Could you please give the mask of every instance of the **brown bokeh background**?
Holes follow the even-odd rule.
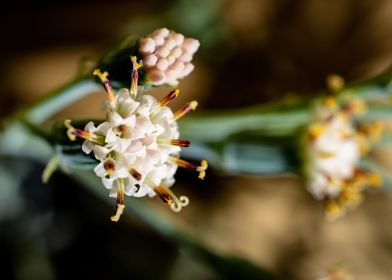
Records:
[[[202,46],[195,60],[196,70],[180,84],[182,95],[172,106],[177,107],[187,100],[198,99],[201,109],[217,110],[232,107],[244,106],[276,99],[293,92],[309,99],[315,91],[323,88],[327,74],[338,73],[350,81],[364,80],[379,74],[392,64],[392,0],[290,0],[167,1],[163,3],[152,1],[61,1],[54,3],[47,1],[29,2],[15,1],[0,18],[3,42],[1,48],[1,111],[3,115],[22,105],[28,104],[74,77],[86,64],[99,58],[109,47],[114,45],[125,35],[131,33],[142,35],[160,26],[167,26],[200,39]],[[347,267],[356,279],[390,279],[392,274],[392,198],[389,192],[382,190],[367,196],[361,207],[335,222],[327,222],[322,215],[322,205],[307,194],[302,180],[293,176],[269,178],[222,176],[212,170],[203,184],[188,182],[189,178],[181,176],[175,188],[178,193],[190,194],[191,205],[178,214],[172,214],[156,199],[148,201],[154,208],[219,253],[239,256],[255,264],[273,271],[287,279],[313,279],[316,275],[339,263]],[[96,92],[56,115],[54,119],[102,117],[101,104],[104,97]],[[212,277],[208,269],[198,267],[188,271],[180,268],[182,263],[179,259],[177,269],[172,275],[172,279],[200,279]],[[392,161],[385,156],[385,151],[376,151],[373,155],[391,166]],[[109,209],[98,218],[106,219]],[[130,225],[140,230],[140,225]],[[166,91],[159,90],[158,96]],[[136,223],[131,218],[128,223]]]

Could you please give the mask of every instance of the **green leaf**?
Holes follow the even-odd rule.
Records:
[[[124,214],[129,215],[130,213],[142,221],[153,229],[158,233],[184,250],[197,257],[220,274],[225,279],[261,279],[270,280],[277,279],[274,275],[242,259],[220,255],[212,251],[199,241],[179,229],[168,221],[158,213],[150,208],[139,198],[127,198],[125,201],[126,208]],[[98,187],[101,183],[98,177],[91,172],[76,170],[71,175],[77,180],[89,189],[90,191],[106,201],[114,201],[108,195],[107,191],[102,187]]]

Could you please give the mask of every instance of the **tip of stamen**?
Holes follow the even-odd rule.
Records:
[[[118,222],[120,218],[123,213],[125,206],[122,204],[117,204],[116,213],[115,215],[111,217],[111,221],[116,222]]]
[[[344,79],[340,76],[336,74],[332,74],[327,77],[327,86],[330,91],[334,93],[344,88],[345,84],[345,83]]]
[[[171,210],[175,212],[180,212],[182,208],[183,207],[187,206],[189,203],[189,198],[185,196],[181,196],[176,202],[170,205]]]
[[[137,70],[141,68],[142,66],[142,64],[137,62],[137,57],[135,56],[130,56],[131,61],[132,61],[134,71],[135,70]]]
[[[195,110],[198,105],[198,102],[196,101],[191,101],[189,104],[190,109]]]
[[[180,93],[179,89],[174,89],[176,90],[173,90],[166,96],[160,101],[160,107],[164,107],[165,106],[172,100],[178,97],[179,95],[179,91]]]
[[[75,141],[76,140],[76,136],[74,134],[75,128],[71,125],[71,121],[70,119],[66,119],[64,122],[64,125],[67,129],[67,134],[68,138],[72,141]]]
[[[382,178],[377,174],[373,173],[371,173],[367,175],[367,178],[370,185],[374,187],[378,187],[381,186],[382,182]]]
[[[108,71],[107,73],[106,71],[102,73],[100,70],[101,69],[96,69],[93,71],[93,75],[98,76],[103,83],[106,79],[107,80],[108,75]]]
[[[180,92],[180,90],[179,89],[175,89],[173,92],[174,97],[178,97]]]
[[[205,171],[207,170],[208,166],[208,164],[206,160],[202,160],[200,166],[196,169],[199,173],[199,174],[198,178],[202,180],[205,178],[206,173]]]

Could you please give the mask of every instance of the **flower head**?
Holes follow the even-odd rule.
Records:
[[[117,198],[117,212],[111,219],[117,222],[124,209],[124,195],[138,197],[148,196],[152,197],[157,195],[175,211],[180,211],[182,207],[187,205],[189,201],[187,197],[183,196],[178,197],[169,189],[174,183],[174,175],[178,166],[190,169],[198,172],[199,178],[203,179],[207,168],[207,163],[203,160],[200,165],[187,162],[179,158],[179,154],[182,147],[188,147],[190,143],[186,140],[179,139],[179,132],[176,120],[180,117],[196,108],[196,101],[191,102],[175,113],[166,105],[180,93],[178,89],[171,91],[166,97],[159,101],[150,95],[141,95],[137,94],[138,70],[140,66],[135,57],[131,57],[133,68],[130,91],[126,88],[120,89],[116,95],[109,83],[107,72],[102,73],[97,69],[93,73],[100,78],[105,88],[107,96],[106,105],[107,119],[103,122],[96,126],[93,122],[89,122],[83,130],[74,128],[69,120],[65,121],[69,138],[74,141],[77,136],[85,140],[81,149],[87,154],[93,153],[98,163],[94,169],[95,174],[100,177],[104,186],[110,190],[110,196]]]
[[[378,122],[369,123],[361,125],[355,125],[354,118],[365,111],[365,104],[359,99],[346,99],[340,105],[335,98],[329,96],[317,104],[314,111],[313,122],[309,125],[306,137],[306,151],[307,163],[305,169],[308,180],[307,186],[310,193],[317,199],[324,200],[326,213],[331,218],[335,218],[342,215],[347,210],[355,207],[361,202],[363,195],[363,191],[370,186],[379,186],[381,183],[379,176],[362,169],[359,165],[360,160],[369,150],[372,143],[377,140],[382,130],[382,125]]]
[[[153,85],[172,84],[177,84],[178,79],[181,79],[193,72],[194,66],[191,62],[194,54],[198,49],[200,45],[198,40],[191,38],[185,38],[182,34],[170,31],[166,28],[161,28],[142,38],[139,45],[139,51],[142,56],[143,66],[147,73],[147,82]]]

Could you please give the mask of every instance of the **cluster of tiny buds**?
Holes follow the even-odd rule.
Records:
[[[139,52],[142,58],[143,66],[147,74],[147,82],[156,86],[164,84],[177,84],[178,80],[183,78],[192,72],[195,66],[191,63],[194,54],[198,49],[200,45],[198,40],[191,38],[185,38],[182,34],[170,31],[166,28],[161,28],[142,38],[139,43]]]

